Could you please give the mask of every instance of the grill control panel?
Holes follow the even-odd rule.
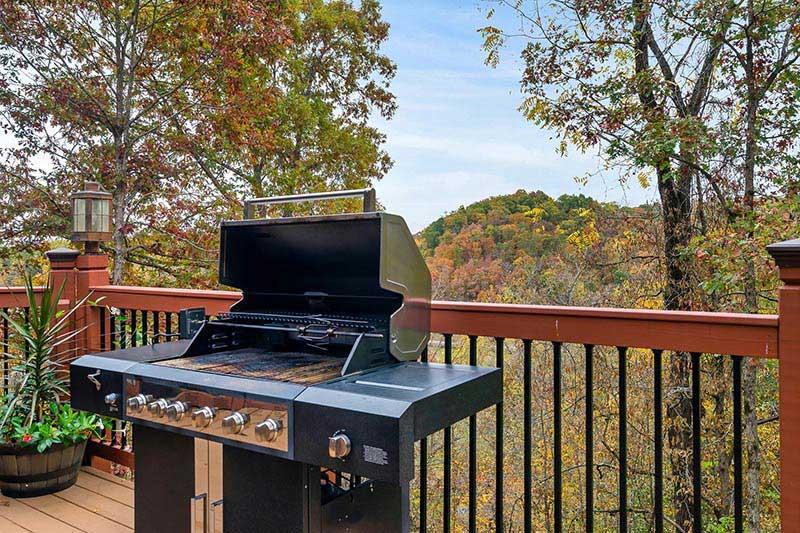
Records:
[[[198,437],[211,436],[284,452],[289,452],[289,419],[288,406],[278,401],[272,402],[239,396],[216,394],[190,388],[166,387],[148,383],[136,378],[125,378],[125,414],[127,419],[139,420],[191,433]]]

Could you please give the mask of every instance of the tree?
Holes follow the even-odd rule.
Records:
[[[513,38],[527,40],[521,55],[526,66],[521,84],[525,99],[521,109],[527,118],[540,125],[558,132],[565,152],[571,144],[581,150],[596,149],[626,179],[634,176],[645,183],[654,175],[661,203],[664,273],[663,305],[667,309],[717,308],[721,303],[700,293],[696,259],[692,253],[694,237],[708,233],[708,209],[740,211],[733,203],[753,207],[757,145],[771,142],[751,127],[743,139],[730,132],[725,138],[726,116],[746,100],[751,125],[758,121],[758,103],[770,102],[770,88],[762,83],[774,75],[776,86],[791,84],[797,33],[796,4],[781,2],[763,2],[755,9],[752,2],[739,1],[643,0],[599,2],[555,1],[544,4],[500,0],[493,3],[514,13],[521,24],[512,33],[491,25],[482,29],[489,64],[496,65],[502,48]],[[679,353],[670,359],[669,432],[673,478],[674,519],[681,529],[691,526],[689,479],[678,472],[687,472],[691,440],[688,356]],[[721,84],[721,73],[747,72],[748,49],[761,51],[763,56],[750,55],[751,76],[758,80],[758,102],[732,89],[748,84]],[[723,162],[740,157],[743,146],[751,171],[744,170],[744,195],[738,194]],[[758,531],[757,484],[748,501],[751,530]],[[770,121],[785,140],[796,127],[786,119]],[[782,104],[789,104],[783,115],[796,109],[796,93],[784,90]],[[758,478],[758,453],[751,457],[750,478]],[[780,115],[771,102],[769,116],[774,119]],[[777,183],[767,172],[762,177],[768,185]],[[752,379],[746,391],[752,400],[755,393]],[[771,60],[773,68],[765,67],[765,59],[777,49]],[[784,144],[784,154],[777,154],[779,162],[788,160]],[[758,439],[748,431],[750,445]],[[759,45],[745,43],[759,38]],[[747,448],[757,453],[757,444]]]
[[[723,157],[707,165],[702,171],[724,186],[726,194],[721,210],[728,226],[734,229],[746,251],[731,262],[743,271],[741,278],[742,299],[738,308],[756,314],[762,307],[763,298],[756,269],[757,259],[761,254],[755,234],[759,219],[757,207],[771,197],[783,195],[791,204],[792,189],[797,171],[797,137],[800,130],[795,117],[800,101],[797,62],[800,57],[800,6],[794,3],[746,0],[737,4],[733,18],[737,33],[724,40],[717,89],[720,94],[728,96],[713,104],[720,119],[716,136],[717,150]],[[760,515],[761,453],[758,431],[757,392],[759,361],[753,360],[743,365],[742,374],[744,427],[748,460],[747,525],[750,531],[760,531]]]
[[[396,66],[379,51],[387,36],[389,25],[381,19],[380,4],[375,0],[362,1],[356,8],[349,0],[302,0],[288,3],[286,22],[292,42],[272,57],[251,62],[238,69],[228,71],[225,82],[209,90],[209,103],[202,114],[184,117],[178,126],[188,141],[183,148],[212,187],[233,207],[238,208],[243,198],[366,186],[386,174],[391,165],[390,157],[381,148],[385,136],[368,123],[373,113],[389,119],[395,110],[395,100],[388,87]],[[290,210],[312,206],[284,206]]]
[[[170,214],[175,199],[164,193],[181,192],[190,176],[183,160],[174,156],[166,134],[172,118],[198,110],[206,97],[197,87],[214,87],[234,58],[258,56],[287,40],[279,3],[263,1],[188,2],[164,0],[114,0],[95,2],[72,2],[61,0],[0,1],[0,106],[4,129],[15,138],[15,146],[4,150],[1,173],[9,204],[0,212],[7,235],[19,242],[18,234],[41,241],[65,233],[68,209],[62,200],[85,179],[95,179],[114,192],[113,283],[120,283],[130,256],[140,211],[148,209]],[[26,199],[35,210],[27,210],[15,200]]]

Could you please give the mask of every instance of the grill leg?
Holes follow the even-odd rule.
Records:
[[[134,438],[136,454],[136,478],[134,486],[135,506],[135,529],[137,533],[190,533],[190,499],[195,494],[194,465],[194,439],[189,437],[136,424],[134,428]]]
[[[318,527],[314,528],[308,524],[315,522],[313,506],[309,506],[309,498],[319,503],[319,467],[311,467],[302,463],[262,454],[231,446],[223,446],[223,481],[224,511],[223,515],[224,531],[240,533],[318,533]],[[315,478],[309,472],[316,472]]]

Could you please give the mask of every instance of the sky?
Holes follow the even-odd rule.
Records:
[[[390,85],[399,105],[395,116],[390,121],[374,120],[375,125],[387,135],[386,149],[395,162],[392,170],[375,185],[379,199],[388,211],[404,217],[414,233],[446,213],[487,197],[511,193],[519,189],[543,191],[552,196],[583,193],[599,200],[634,206],[655,199],[655,191],[642,189],[637,183],[623,189],[611,173],[603,172],[591,178],[585,187],[577,184],[574,178],[597,173],[602,167],[598,157],[573,150],[565,158],[557,154],[552,132],[543,130],[524,119],[518,109],[522,99],[519,87],[522,65],[516,50],[507,50],[496,70],[485,66],[480,36],[476,29],[486,25],[485,13],[487,4],[476,0],[384,0],[383,18],[391,24],[390,35],[382,51],[397,63],[397,75]],[[512,27],[515,21],[501,12],[492,24]]]

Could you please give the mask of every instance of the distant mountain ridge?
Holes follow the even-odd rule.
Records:
[[[432,272],[435,297],[447,299],[560,304],[619,304],[623,284],[640,274],[642,270],[628,260],[644,255],[653,256],[657,238],[650,223],[658,214],[656,206],[622,207],[615,204],[600,202],[584,195],[563,195],[555,199],[540,191],[519,190],[512,194],[491,197],[460,208],[439,218],[417,234],[417,240]]]

